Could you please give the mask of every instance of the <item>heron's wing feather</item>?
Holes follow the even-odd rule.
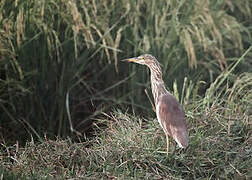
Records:
[[[168,94],[164,94],[166,95],[161,95],[158,100],[157,111],[157,115],[162,126],[164,130],[167,133],[174,138],[177,143],[183,147],[186,147],[188,143],[188,135],[185,117],[185,114],[182,108],[175,98],[172,95]]]

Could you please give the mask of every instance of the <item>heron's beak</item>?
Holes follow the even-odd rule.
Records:
[[[136,57],[132,58],[122,60],[122,61],[129,62],[137,62],[138,60],[138,58],[134,58]]]

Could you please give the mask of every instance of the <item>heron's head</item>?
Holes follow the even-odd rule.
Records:
[[[149,65],[158,63],[156,59],[156,58],[149,54],[143,54],[145,55],[141,55],[137,57],[129,58],[122,61],[132,62],[144,65],[151,66]]]

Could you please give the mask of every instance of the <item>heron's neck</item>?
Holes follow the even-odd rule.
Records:
[[[162,78],[162,75],[161,68],[155,69],[155,70],[150,68],[151,72],[151,84],[152,92],[154,99],[156,107],[157,105],[158,99],[160,95],[168,93],[170,93],[166,90],[164,82]]]

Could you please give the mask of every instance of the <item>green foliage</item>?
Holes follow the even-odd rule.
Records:
[[[103,54],[104,48],[108,52],[109,44],[103,47],[100,43],[103,37],[96,36],[90,32],[89,22],[84,22],[78,8],[83,7],[82,11],[88,13],[85,5],[79,2],[77,4],[73,1],[60,1],[56,3],[53,1],[19,1],[11,2],[2,0],[0,6],[2,10],[0,15],[1,27],[1,40],[0,44],[1,54],[1,72],[0,91],[2,92],[0,96],[1,118],[1,125],[5,126],[3,133],[7,139],[20,137],[22,141],[27,138],[26,132],[34,134],[40,139],[43,132],[53,135],[66,135],[70,133],[69,122],[67,112],[74,111],[71,115],[78,119],[82,114],[75,109],[86,108],[90,108],[91,100],[96,105],[96,99],[102,98],[104,92],[100,92],[102,86],[108,88],[114,83],[114,88],[119,84],[117,79],[109,83],[105,83],[109,77],[103,78],[106,73],[110,70],[109,66],[100,61],[96,62],[92,60],[99,58],[98,53]],[[72,104],[66,108],[67,94],[70,95]],[[102,110],[97,108],[94,112],[85,111],[87,117],[91,114]],[[77,127],[82,123],[83,119],[74,122]],[[25,131],[15,132],[19,129],[23,129],[25,127]],[[89,19],[87,13],[85,19]],[[100,34],[98,28],[96,33]],[[11,131],[7,130],[11,127]]]
[[[145,68],[133,65],[119,64],[119,59],[146,53],[150,53],[157,57],[163,66],[164,78],[169,88],[174,87],[174,93],[185,106],[190,104],[190,100],[196,100],[198,96],[203,95],[212,82],[223,72],[228,71],[228,67],[238,59],[251,45],[251,4],[249,0],[241,1],[221,1],[197,0],[192,2],[168,0],[164,2],[159,0],[143,1],[104,1],[92,0],[83,1],[63,0],[56,1],[50,0],[19,0],[13,1],[1,0],[0,5],[0,127],[0,137],[13,143],[17,140],[25,141],[31,134],[42,141],[41,136],[45,133],[51,136],[66,136],[72,133],[79,135],[87,131],[97,116],[114,107],[131,106],[138,111],[149,109],[146,97],[142,95],[144,90],[148,85],[148,75]],[[252,56],[251,50],[232,73],[228,75],[229,79],[241,78],[243,82],[236,82],[234,89],[227,88],[232,93],[236,89],[243,93],[249,87],[244,81],[250,79],[250,73],[240,73],[251,71],[252,65],[250,60]],[[246,94],[244,101],[248,101],[250,97]],[[221,84],[219,88],[225,88],[225,84]],[[234,103],[238,96],[230,100]],[[211,91],[212,95],[216,95]]]
[[[252,109],[252,56],[251,15],[252,4],[249,0],[239,1],[233,0],[227,1],[205,0],[185,1],[166,0],[134,1],[114,0],[110,1],[88,0],[57,0],[18,0],[14,1],[0,0],[0,165],[0,179],[68,179],[72,178],[99,179],[129,178],[140,179],[251,179],[252,149],[251,129]],[[180,151],[175,145],[171,146],[171,153],[167,156],[165,152],[165,137],[157,121],[151,117],[155,117],[143,92],[149,85],[146,67],[118,63],[120,59],[150,52],[162,63],[164,80],[185,109],[189,131],[189,147]],[[82,134],[89,132],[90,127],[94,128],[88,137]],[[65,141],[61,137],[75,135]],[[61,138],[54,140],[50,138],[56,136]],[[79,138],[78,144],[73,137]]]

